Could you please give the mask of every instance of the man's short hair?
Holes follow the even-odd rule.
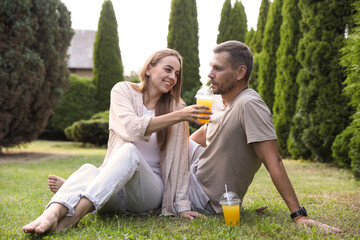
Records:
[[[249,47],[245,44],[239,41],[231,40],[221,43],[214,48],[213,51],[215,53],[227,52],[229,54],[229,58],[227,59],[231,64],[232,68],[234,69],[242,65],[245,65],[247,70],[245,75],[244,77],[247,82],[250,78],[253,68],[253,55]]]

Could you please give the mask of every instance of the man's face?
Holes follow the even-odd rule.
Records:
[[[227,59],[228,59],[229,55],[227,52],[221,52],[219,53],[214,53],[212,60],[210,63],[211,70],[208,75],[209,78],[212,85],[212,89],[214,94],[225,94],[229,92],[234,88],[237,81],[237,78],[238,74],[236,69],[232,69],[231,64]]]

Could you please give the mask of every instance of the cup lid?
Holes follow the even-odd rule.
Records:
[[[210,87],[201,87],[197,92],[195,96],[196,98],[209,97],[213,97],[214,94],[213,93]]]
[[[227,192],[226,192],[221,196],[220,201],[220,205],[228,205],[239,204],[241,201],[237,194],[233,192],[229,191]]]

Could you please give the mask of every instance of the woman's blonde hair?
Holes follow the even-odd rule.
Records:
[[[139,78],[140,76],[141,83],[136,90],[143,93],[143,94],[147,94],[147,90],[149,85],[149,80],[150,76],[147,75],[146,72],[150,66],[156,66],[160,60],[168,56],[172,56],[176,57],[179,61],[180,65],[179,73],[177,76],[177,82],[171,90],[167,93],[163,94],[157,103],[155,109],[155,116],[159,116],[168,113],[172,111],[172,106],[174,102],[178,103],[180,99],[181,92],[182,74],[183,61],[182,57],[176,50],[170,49],[165,49],[154,52],[145,63],[140,71]],[[157,140],[158,146],[160,151],[164,151],[166,147],[170,130],[170,128],[164,128],[157,132]]]

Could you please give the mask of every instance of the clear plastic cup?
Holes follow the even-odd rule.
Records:
[[[209,88],[201,87],[197,92],[195,96],[196,100],[196,104],[200,105],[204,105],[210,107],[210,111],[211,110],[213,102],[213,99],[214,95],[211,89]],[[202,119],[198,118],[198,121],[202,123],[207,123],[210,121],[207,119]],[[205,116],[210,116],[210,114],[199,114]],[[202,110],[206,110],[208,109],[204,109]]]
[[[240,224],[240,211],[241,201],[237,194],[233,192],[230,191],[223,194],[220,200],[220,204],[222,207],[226,225],[231,226],[239,226]]]

